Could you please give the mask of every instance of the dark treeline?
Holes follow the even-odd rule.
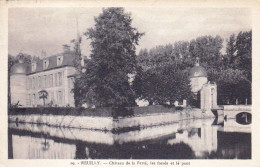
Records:
[[[218,87],[218,104],[240,104],[251,103],[252,62],[252,31],[247,32],[241,32],[237,35],[233,34],[226,40],[226,51],[223,55],[223,39],[219,36],[202,36],[190,41],[182,41],[162,46],[157,46],[149,50],[145,49],[141,49],[137,58],[138,67],[136,78],[134,82],[134,88],[138,97],[138,98],[147,100],[151,103],[160,104],[171,103],[177,100],[181,101],[183,99],[191,100],[193,96],[190,90],[189,69],[194,66],[195,58],[200,57],[200,65],[206,69],[208,74],[208,80],[211,82],[216,82]]]

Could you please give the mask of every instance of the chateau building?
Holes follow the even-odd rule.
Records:
[[[191,88],[192,92],[196,94],[201,90],[202,86],[208,82],[207,75],[207,73],[204,67],[200,66],[199,61],[199,60],[200,59],[196,58],[195,66],[190,69],[190,72],[189,77],[190,75]]]
[[[214,82],[213,84],[209,82],[208,82],[206,69],[201,66],[200,66],[198,57],[196,59],[195,66],[191,68],[190,73],[190,77],[191,89],[193,93],[197,95],[199,92],[200,94],[200,108],[204,111],[211,111],[209,110],[214,109],[218,108],[217,103],[217,86]]]
[[[74,107],[74,95],[72,91],[74,84],[74,77],[76,73],[76,69],[73,64],[74,58],[74,53],[70,51],[65,51],[63,53],[41,59],[36,61],[32,61],[30,67],[28,68],[21,57],[19,58],[19,62],[12,66],[10,73],[10,84],[11,104],[18,104],[22,107],[33,107],[42,106],[45,104],[51,106],[63,107],[66,106]],[[204,110],[209,110],[217,107],[217,88],[216,84],[211,84],[208,82],[206,69],[199,65],[199,61],[197,58],[195,65],[190,71],[190,75],[191,89],[193,93],[198,94],[200,91],[200,108]],[[42,91],[46,91],[48,95],[44,99],[39,92]]]
[[[19,104],[23,107],[36,107],[44,104],[43,100],[47,104],[54,106],[74,106],[74,95],[72,91],[74,84],[74,79],[73,75],[77,72],[74,66],[73,68],[73,63],[74,57],[73,52],[64,52],[64,53],[44,58],[37,61],[32,61],[31,65],[28,69],[26,65],[23,61],[21,57],[18,63],[12,66],[10,73],[10,84],[11,100],[11,104]],[[47,99],[43,99],[39,96],[39,91],[44,90],[48,93]]]

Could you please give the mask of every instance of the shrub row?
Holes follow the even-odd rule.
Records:
[[[113,108],[109,107],[105,108],[98,108],[94,109],[82,108],[62,107],[58,108],[49,107],[35,108],[10,108],[8,114],[11,115],[29,115],[33,114],[48,115],[62,115],[83,116],[92,116],[109,117],[113,116],[114,118],[138,115],[143,115],[155,113],[165,113],[174,112],[175,108],[166,107],[159,105],[155,105],[157,106],[136,107],[128,108]]]

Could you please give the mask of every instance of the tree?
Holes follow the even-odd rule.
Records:
[[[179,66],[181,64],[172,63],[172,64],[150,68],[146,70],[139,71],[134,82],[134,87],[138,98],[146,100],[151,104],[155,103],[156,104],[165,104],[169,103],[172,105],[176,101],[182,101],[183,99],[190,100],[194,97],[191,91],[190,84],[189,75],[188,70],[182,70]]]
[[[140,68],[146,69],[150,68],[152,66],[152,62],[149,60],[151,60],[147,49],[141,49],[139,52],[139,53],[137,57],[137,66],[142,67]]]
[[[173,53],[175,57],[175,59],[182,59],[186,58],[190,56],[189,49],[189,42],[187,41],[178,41],[180,42],[175,42],[174,45],[173,49]]]
[[[48,97],[48,92],[46,90],[42,90],[38,92],[39,95],[39,99],[43,99],[43,106],[45,106],[45,101]]]
[[[77,39],[70,40],[72,41],[70,42],[74,44],[73,50],[74,54],[74,57],[75,55],[73,62],[75,68],[76,68],[78,73],[81,73],[82,72],[82,68],[81,64],[82,58],[81,50],[80,46],[82,41],[82,37],[79,35],[78,34]]]
[[[136,69],[136,47],[140,38],[144,34],[138,32],[137,29],[132,27],[132,19],[130,13],[125,13],[123,8],[105,8],[99,16],[95,18],[95,26],[87,30],[85,34],[89,40],[91,38],[91,58],[89,61],[88,65],[92,67],[89,71],[87,67],[86,73],[81,74],[80,80],[76,81],[79,85],[75,90],[80,96],[77,103],[82,104],[86,101],[90,106],[93,105],[97,107],[114,106],[127,106],[134,105],[135,96],[132,88],[128,81],[129,77],[128,74],[133,73]],[[89,102],[85,100],[89,98]]]
[[[226,55],[224,57],[224,62],[226,63],[225,66],[228,67],[233,68],[236,56],[237,49],[236,48],[236,38],[235,34],[232,34],[227,41],[226,51]]]
[[[165,102],[170,99],[173,101],[180,98],[178,90],[183,90],[187,92],[186,99],[189,95],[189,91],[184,88],[189,87],[188,80],[184,81],[189,77],[185,74],[180,74],[180,70],[186,71],[190,69],[190,67],[194,66],[195,58],[199,56],[201,66],[205,67],[207,71],[209,81],[218,83],[218,94],[219,104],[234,104],[237,100],[241,103],[247,102],[251,102],[252,63],[252,31],[247,32],[240,32],[237,36],[233,34],[227,39],[226,53],[223,55],[221,51],[223,42],[223,39],[219,36],[211,37],[213,36],[202,36],[190,41],[183,41],[175,42],[173,46],[170,44],[163,46],[157,46],[151,49],[150,50],[148,56],[144,48],[141,50],[138,57],[138,65],[143,69],[138,71],[135,84],[135,89],[139,98],[142,98],[152,102],[161,101]],[[174,82],[173,78],[182,81],[184,84]],[[175,88],[175,86],[180,84],[185,86],[183,87]],[[176,91],[168,91],[170,90],[174,90]],[[181,77],[186,75],[186,77]]]
[[[146,70],[144,70],[141,68],[139,68],[133,84],[133,85],[136,95],[137,98],[146,100],[150,103],[148,104],[153,104],[154,102],[158,102],[158,97],[157,95],[159,91],[160,93],[160,86],[159,88],[160,83],[159,76],[157,71],[159,71],[153,67]]]
[[[235,62],[237,66],[236,67],[241,70],[245,70],[247,76],[250,81],[252,80],[252,31],[247,31],[249,32],[241,32],[237,35],[236,44],[237,53]]]
[[[83,99],[84,95],[81,92],[81,85],[80,85],[82,77],[81,79],[81,77],[84,71],[81,70],[83,70],[81,62],[82,60],[81,48],[80,47],[82,41],[82,37],[78,34],[77,39],[70,40],[72,41],[70,42],[74,44],[73,50],[74,54],[73,64],[77,71],[76,72],[74,83],[74,88],[71,90],[74,92],[74,96],[75,106],[78,107],[81,105],[79,104],[83,104]],[[81,101],[82,103],[79,102]],[[83,61],[85,61],[84,59]],[[84,65],[86,65],[85,63]],[[84,84],[83,82],[82,84]]]
[[[211,68],[215,68],[215,69],[219,68],[222,61],[221,60],[222,57],[221,50],[223,46],[223,39],[219,36],[211,37],[213,36],[200,36],[202,37],[197,37],[197,38],[190,41],[190,45],[189,50],[191,56],[194,61],[192,62],[194,62],[196,57],[199,57],[201,62],[202,66],[206,68],[207,70]]]

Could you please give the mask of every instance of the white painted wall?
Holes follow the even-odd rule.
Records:
[[[216,109],[217,107],[217,88],[216,84],[204,84],[201,90],[201,97],[200,102],[201,100],[201,109],[206,111],[210,111],[212,108]]]
[[[49,87],[39,88],[38,86],[38,82],[40,81],[35,82],[37,83],[35,87],[36,88],[31,88],[27,89],[27,91],[26,95],[30,94],[31,95],[35,94],[37,98],[37,101],[35,102],[35,106],[40,105],[44,104],[43,103],[42,99],[39,99],[38,92],[42,90],[46,90],[48,93],[49,94],[48,99],[46,102],[46,104],[50,102],[51,101],[51,97],[53,94],[53,102],[59,106],[65,106],[69,105],[73,107],[74,105],[74,97],[73,93],[70,92],[71,88],[69,88],[69,81],[68,76],[75,74],[75,68],[71,67],[63,67],[61,68],[54,69],[52,70],[44,71],[37,73],[28,75],[27,78],[27,79],[32,78],[30,79],[35,78],[38,80],[38,77],[44,77],[45,75],[48,76],[52,74],[53,76],[53,80],[52,87],[48,86]],[[58,74],[60,71],[62,74],[62,84],[57,86],[56,85],[55,78],[55,74],[59,75]],[[63,92],[62,100],[62,103],[58,103],[58,92],[61,91]],[[31,105],[27,107],[33,107],[33,105]]]
[[[191,88],[193,93],[196,93],[201,90],[202,86],[208,82],[207,77],[192,77],[191,79],[190,77],[191,84]]]
[[[25,107],[26,105],[26,75],[22,74],[14,74],[10,76],[10,88],[11,100],[11,104],[16,104],[19,100],[19,104],[23,106],[21,107]]]

